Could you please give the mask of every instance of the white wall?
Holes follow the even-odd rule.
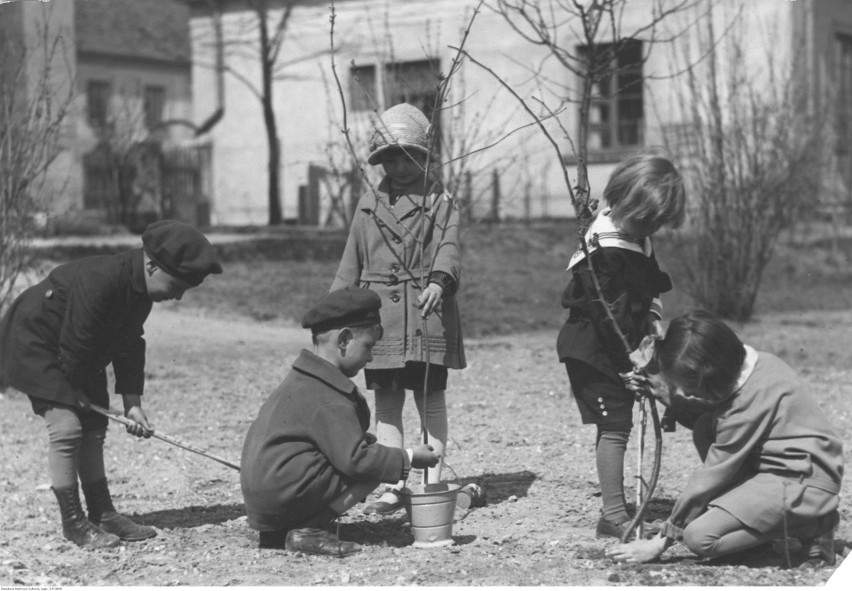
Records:
[[[524,194],[529,192],[531,215],[573,215],[556,153],[536,127],[513,131],[530,123],[530,117],[490,73],[469,62],[454,79],[451,110],[443,116],[445,130],[448,118],[461,117],[460,127],[476,138],[475,148],[514,132],[497,146],[468,158],[469,165],[480,173],[475,182],[477,192],[483,194],[480,209],[487,209],[493,169],[501,169],[502,216],[521,216],[525,213]],[[306,183],[308,163],[326,163],[323,146],[330,138],[340,138],[341,102],[332,78],[329,50],[329,6],[323,3],[294,10],[281,60],[293,62],[275,86],[275,106],[282,148],[282,201],[285,219],[297,217],[298,186]],[[392,53],[395,62],[439,57],[443,73],[448,72],[454,51],[447,46],[459,44],[475,3],[471,0],[444,0],[420,1],[355,0],[336,2],[335,38],[337,71],[348,101],[348,69],[353,59],[359,66],[377,62]],[[263,224],[267,222],[267,144],[260,102],[245,86],[228,75],[226,84],[225,117],[210,133],[214,146],[214,223]],[[500,16],[484,8],[477,18],[465,47],[473,57],[490,67],[537,111],[542,110],[531,97],[539,97],[554,110],[558,104],[536,87],[530,70],[541,62],[541,50],[523,41]],[[717,35],[724,31],[733,11],[743,8],[747,12],[748,56],[753,56],[758,73],[768,46],[782,64],[789,48],[789,1],[753,0],[747,3],[727,0],[714,4]],[[646,144],[661,144],[660,125],[676,118],[671,78],[673,56],[682,58],[685,51],[681,42],[653,47],[644,73],[661,79],[649,80],[645,96]],[[197,12],[191,22],[194,59],[194,100],[196,119],[201,120],[216,109],[211,17]],[[259,66],[254,56],[239,57],[229,50],[226,64],[259,88]],[[627,34],[647,22],[648,0],[630,2],[621,29]],[[230,13],[223,18],[226,39],[233,39],[250,29],[246,13]],[[592,165],[588,171],[594,197],[600,195],[614,162]],[[353,130],[369,127],[363,114],[348,113],[359,156],[366,160],[365,132]],[[696,15],[685,15],[656,32],[658,40],[688,27]],[[577,120],[576,107],[569,104],[559,119],[569,134],[574,134]],[[542,75],[565,83],[567,74],[551,60],[542,65]],[[561,129],[552,122],[546,125],[566,156],[572,153]],[[648,41],[648,31],[639,36]]]

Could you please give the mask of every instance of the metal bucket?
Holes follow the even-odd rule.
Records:
[[[438,484],[414,485],[404,488],[401,493],[406,511],[408,515],[414,540],[413,546],[420,548],[429,548],[453,545],[452,529],[457,498],[460,485],[448,483],[436,483]]]

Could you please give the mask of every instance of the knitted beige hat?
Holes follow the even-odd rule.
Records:
[[[380,163],[382,152],[395,147],[417,150],[429,154],[431,124],[427,117],[417,108],[407,103],[401,103],[386,110],[380,117],[381,121],[377,124],[370,141],[370,154],[368,158],[368,164],[375,165]]]

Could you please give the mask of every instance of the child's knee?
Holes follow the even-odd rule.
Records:
[[[385,422],[389,422],[396,423],[401,418],[406,397],[406,391],[403,389],[385,388],[375,389],[375,414],[378,421]]]
[[[76,413],[72,410],[59,408],[51,408],[44,414],[47,425],[49,440],[52,445],[67,445],[71,444],[78,445],[82,439],[83,435],[83,428],[80,420]]]
[[[696,526],[696,522],[692,522],[683,530],[683,543],[688,547],[690,551],[702,558],[709,558],[716,555],[716,545],[719,538],[702,528]]]

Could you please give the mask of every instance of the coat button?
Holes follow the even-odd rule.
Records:
[[[415,330],[415,336],[422,336],[422,330],[418,328],[418,329]]]
[[[54,293],[52,289],[47,289],[45,293],[45,297],[49,299],[50,298],[52,298],[53,294]]]
[[[400,266],[396,263],[394,263],[390,265],[390,270],[392,273],[396,273],[400,270]]]
[[[391,274],[388,279],[387,281],[388,285],[395,285],[399,283],[399,278],[395,274]]]
[[[390,300],[395,303],[399,302],[400,301],[400,297],[399,293],[395,292],[390,295]]]
[[[402,241],[400,237],[396,235],[394,235],[392,239],[393,242],[397,244],[401,243]]]

